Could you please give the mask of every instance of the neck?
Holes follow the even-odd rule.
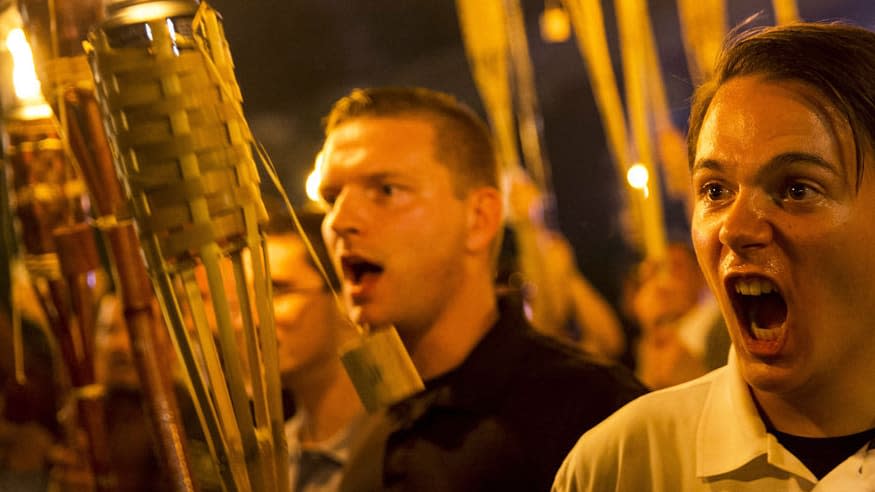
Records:
[[[287,377],[287,385],[292,391],[296,405],[307,414],[307,423],[300,437],[302,442],[317,442],[327,440],[363,411],[361,404],[353,386],[338,359],[332,358],[317,367],[308,368]]]
[[[456,303],[450,303],[426,330],[399,330],[415,366],[424,380],[432,379],[459,366],[490,329],[498,317],[494,287],[489,276],[484,276],[484,282],[465,282],[455,297]],[[419,333],[419,336],[406,336],[404,333]]]
[[[875,427],[875,394],[862,388],[858,384],[853,387],[840,387],[820,388],[790,395],[764,392],[751,388],[754,398],[760,410],[777,430],[788,434],[806,437],[835,437],[858,433]]]

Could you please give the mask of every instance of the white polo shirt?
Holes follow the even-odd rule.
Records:
[[[875,447],[870,442],[834,469],[820,481],[768,432],[756,409],[747,385],[740,373],[733,350],[729,357],[729,364],[693,381],[645,395],[630,403],[582,436],[559,469],[553,487],[554,491],[638,491],[670,492],[721,491],[744,492],[798,491],[875,492]]]

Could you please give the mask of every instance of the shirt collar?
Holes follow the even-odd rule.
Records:
[[[285,435],[289,450],[290,456],[295,456],[303,452],[307,452],[319,454],[329,457],[338,463],[345,463],[349,456],[350,442],[356,431],[362,425],[365,416],[361,415],[356,417],[326,440],[311,444],[303,445],[299,438],[302,429],[309,417],[303,409],[299,409],[292,418],[286,421],[284,427]]]
[[[501,401],[501,395],[506,393],[508,387],[513,384],[517,373],[512,364],[521,364],[530,348],[526,333],[528,326],[520,307],[514,298],[498,297],[499,318],[496,322],[459,366],[447,373],[425,382],[425,391],[392,407],[391,413],[401,420],[409,420],[416,419],[431,407],[441,407],[467,411],[475,413],[487,412]]]
[[[723,474],[739,469],[759,457],[765,456],[769,464],[815,483],[817,479],[797,458],[783,448],[773,435],[769,434],[760,416],[748,386],[741,373],[735,348],[731,347],[728,363],[715,378],[706,398],[701,419],[698,426],[696,439],[697,455],[697,477],[704,478]]]

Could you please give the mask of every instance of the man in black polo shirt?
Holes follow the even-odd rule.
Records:
[[[354,321],[375,329],[394,324],[426,385],[426,390],[388,409],[374,427],[363,448],[353,453],[342,489],[353,490],[547,490],[560,463],[579,435],[644,389],[620,366],[603,366],[545,336],[534,333],[521,314],[520,305],[497,299],[494,283],[503,212],[495,152],[487,128],[471,110],[450,96],[423,89],[389,88],[354,91],[336,104],[328,118],[321,164],[320,193],[329,208],[323,228],[326,243],[343,278],[343,296]]]

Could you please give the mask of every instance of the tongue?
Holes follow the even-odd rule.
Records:
[[[758,296],[750,300],[750,319],[758,328],[765,329],[777,328],[781,326],[785,320],[787,314],[786,305],[780,295],[772,293]]]

